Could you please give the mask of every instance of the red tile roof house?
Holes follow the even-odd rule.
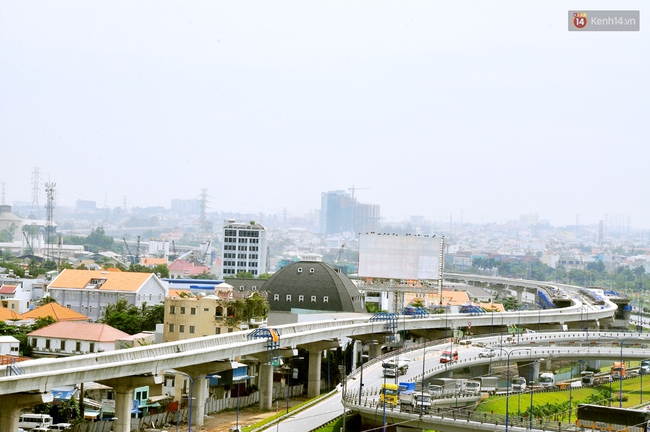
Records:
[[[192,262],[181,260],[176,260],[168,266],[169,272],[171,278],[186,278],[192,276],[196,276],[205,273],[210,273],[210,268],[206,266],[202,265],[196,264]]]
[[[129,304],[140,307],[144,304],[153,305],[164,303],[164,299],[167,293],[167,287],[157,276],[152,273],[122,272],[82,270],[66,269],[50,283],[48,288],[51,297],[55,299],[59,304],[87,316],[95,322],[102,317],[103,312],[108,304],[116,304],[119,298],[125,298]]]
[[[34,356],[67,356],[115,350],[116,340],[125,338],[129,335],[106,324],[75,322],[70,321],[66,322],[58,322],[27,334],[29,343],[32,347]]]

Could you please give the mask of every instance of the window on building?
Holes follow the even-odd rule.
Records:
[[[70,293],[70,297],[72,300],[75,296],[75,293],[71,291]]]
[[[169,311],[170,314],[175,314],[176,312],[176,306],[170,306]]]
[[[274,294],[274,301],[279,301],[279,296],[280,298],[279,294]]]
[[[323,302],[326,303],[328,303],[328,296],[324,296],[323,298]]]
[[[286,301],[289,302],[291,301],[291,295],[287,294],[289,295],[286,295]]]
[[[189,332],[190,334],[194,334],[195,332],[195,326],[191,325],[189,327]]]
[[[311,302],[315,302],[317,301],[316,298],[318,297],[314,296],[311,296]]]
[[[175,330],[175,325],[173,324],[169,324],[168,327],[168,332],[173,333]]]
[[[191,307],[190,310],[190,315],[196,315],[196,307]]]
[[[184,306],[181,306],[180,309],[180,314],[185,314],[186,312],[185,308],[186,309]]]
[[[91,342],[89,345],[89,352],[95,352],[95,343]]]
[[[305,301],[304,300],[304,295],[299,295],[298,297],[298,301],[301,302]]]
[[[185,325],[181,325],[183,324],[179,325],[179,333],[184,333],[185,331]]]
[[[31,345],[32,347],[36,347],[37,345],[37,340],[36,338],[32,338],[31,341]]]
[[[221,334],[221,328],[219,327],[215,327],[215,334]]]
[[[45,343],[45,347],[46,349],[50,349],[51,347],[51,341],[50,339],[46,339]]]
[[[62,340],[60,342],[60,350],[62,351],[66,351],[66,341]]]
[[[81,342],[76,342],[75,351],[80,352],[81,350]]]
[[[228,333],[232,333],[233,332],[233,328],[228,328]]]

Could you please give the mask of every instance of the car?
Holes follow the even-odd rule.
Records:
[[[474,344],[474,345],[478,347],[482,347],[482,348],[486,346],[485,342],[479,341]]]
[[[479,353],[479,358],[491,358],[495,356],[496,354],[496,352],[492,349],[487,349],[480,352]]]

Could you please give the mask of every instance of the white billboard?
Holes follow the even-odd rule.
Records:
[[[440,276],[440,260],[442,244],[442,237],[406,236],[383,234],[361,234],[359,240],[359,267],[358,276],[365,277],[400,279],[424,279],[437,280]]]

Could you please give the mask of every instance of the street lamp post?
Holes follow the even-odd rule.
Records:
[[[291,375],[293,372],[293,361],[296,360],[301,360],[305,358],[301,356],[299,357],[292,357],[289,361],[289,367],[287,384],[286,401],[286,413],[289,413],[290,391],[290,383]]]
[[[386,432],[386,375],[384,372],[383,377],[383,386],[382,390],[383,398],[383,405],[382,428],[382,432]],[[383,369],[385,372],[385,363],[382,362]]]
[[[509,401],[510,379],[510,357],[514,352],[521,351],[529,351],[530,353],[530,348],[521,349],[517,348],[508,351],[501,347],[500,346],[499,350],[506,353],[507,357],[507,368],[506,391],[506,408],[505,431],[508,432],[509,428]]]
[[[236,432],[241,432],[240,428],[239,427],[239,420],[240,398],[240,389],[238,385],[237,389],[237,396],[236,417]],[[246,380],[254,378],[254,376],[246,375],[242,376],[234,377],[233,380],[238,382],[238,384],[242,381],[246,381]]]
[[[193,397],[193,388],[196,380],[200,379],[213,377],[216,378],[220,378],[222,377],[214,373],[210,373],[202,375],[197,376],[193,378],[187,373],[175,370],[168,370],[167,373],[182,375],[188,379],[190,383],[189,394],[189,405],[188,428],[188,432],[191,432],[192,428],[192,419]]]
[[[364,355],[363,353],[365,344],[366,345],[374,345],[378,344],[378,340],[371,340],[361,344],[360,373],[359,395],[358,401],[360,406],[362,403],[362,397],[363,379],[363,375]],[[395,374],[398,375],[400,374]]]
[[[422,368],[421,389],[421,401],[420,412],[420,416],[421,418],[424,412],[424,396],[425,376],[426,351],[426,346],[427,345],[423,346]]]
[[[620,348],[620,361],[619,384],[619,393],[618,397],[619,401],[619,408],[622,408],[622,389],[623,379],[622,375],[623,359],[623,351],[624,343],[628,340],[632,339],[636,339],[643,340],[642,338],[619,338],[612,336],[602,336],[598,339],[614,339],[618,341]],[[611,386],[611,380],[610,382],[610,388]]]

